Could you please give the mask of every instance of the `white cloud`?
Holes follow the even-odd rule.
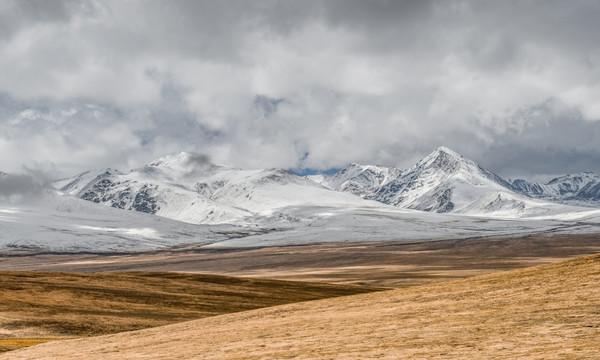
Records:
[[[499,153],[510,159],[516,148],[526,155],[519,166],[525,174],[531,170],[530,162],[539,163],[544,146],[560,152],[545,159],[558,168],[570,168],[574,158],[588,159],[580,166],[592,166],[600,150],[595,124],[600,118],[600,48],[596,38],[600,5],[593,1],[468,2],[464,1],[308,1],[304,2],[284,1],[87,1],[6,1],[0,7],[0,122],[0,149],[3,154],[1,166],[10,171],[32,163],[52,163],[66,172],[107,165],[129,169],[169,152],[183,150],[207,153],[216,162],[244,167],[335,167],[353,161],[405,166],[439,145],[447,145],[493,168],[508,168]],[[566,128],[573,129],[572,135],[592,134],[580,144],[562,139]],[[543,108],[543,118],[531,115]],[[536,139],[536,151],[532,151],[531,137]],[[528,152],[539,154],[526,161]]]

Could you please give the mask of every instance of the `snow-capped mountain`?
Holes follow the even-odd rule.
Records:
[[[377,167],[352,165],[336,177],[338,186],[349,191],[356,188],[343,184],[358,184],[364,189],[375,188],[366,198],[376,198],[404,208],[394,207],[347,193],[335,191],[280,169],[246,170],[216,166],[201,156],[185,153],[166,156],[127,173],[109,169],[89,171],[55,183],[56,190],[41,189],[35,181],[24,181],[36,190],[19,189],[30,195],[26,197],[0,197],[0,251],[117,252],[134,252],[167,248],[280,246],[333,242],[421,241],[484,236],[509,236],[540,233],[596,233],[600,222],[600,209],[578,208],[536,200],[514,192],[499,177],[446,148],[439,148],[406,172],[376,171]],[[3,174],[0,178],[0,195],[10,187],[2,187]]]
[[[361,205],[365,201],[352,195],[333,191],[282,169],[243,170],[218,166],[211,163],[203,156],[182,152],[158,159],[143,167],[124,174],[111,169],[84,173],[56,183],[56,188],[65,193],[97,203],[123,209],[134,210],[192,223],[242,223],[249,218],[259,216],[272,216],[275,210],[288,206],[308,204],[336,204]]]
[[[247,225],[223,224],[216,225],[192,224],[140,212],[124,210],[101,205],[48,189],[39,194],[36,203],[17,204],[0,202],[0,254],[17,252],[100,253],[114,253],[152,251],[162,249],[194,249],[204,247],[256,247],[348,242],[422,241],[488,236],[510,236],[541,233],[585,233],[596,232],[600,223],[600,210],[589,210],[542,218],[532,218],[525,221],[487,218],[483,221],[478,217],[430,213],[384,206],[358,206],[350,204],[289,206],[283,210],[287,217],[254,218],[255,222]],[[349,195],[365,204],[378,204]],[[290,217],[299,221],[289,221]]]
[[[600,205],[600,176],[590,172],[583,172],[581,173],[571,174],[555,178],[545,184],[532,183],[522,179],[517,179],[512,181],[512,187],[517,191],[531,197],[551,201],[577,205],[597,206]]]
[[[119,175],[122,173],[117,170],[108,168],[106,169],[101,169],[89,170],[79,174],[71,178],[65,179],[55,182],[54,186],[64,192],[72,195],[81,192],[84,188],[88,187],[93,183],[99,182],[103,179],[109,177],[113,175]]]
[[[72,196],[62,195],[52,189],[45,189],[37,194],[35,201],[19,202],[3,202],[0,196],[0,252],[13,251],[88,252],[138,252],[191,245],[198,246],[248,235],[259,234],[266,230],[256,227],[244,227],[233,225],[198,225],[185,223],[144,213],[123,210],[95,204]]]
[[[372,195],[367,197],[394,206],[434,212],[485,213],[508,212],[516,215],[525,212],[527,207],[525,198],[521,199],[519,195],[513,193],[510,189],[510,184],[490,171],[485,169],[468,159],[445,147],[440,147],[423,159],[397,179],[386,184],[380,188]]]
[[[492,172],[447,148],[440,147],[407,171],[377,166],[353,164],[330,176],[302,178],[282,169],[244,170],[215,165],[202,156],[183,152],[162,157],[142,167],[125,174],[113,169],[89,171],[55,183],[56,188],[64,193],[97,203],[122,209],[134,210],[195,224],[215,224],[220,223],[255,224],[258,219],[286,218],[290,221],[300,221],[304,218],[289,218],[284,209],[289,207],[340,206],[344,208],[383,207],[388,206],[432,212],[501,217],[543,216],[581,210],[563,205],[537,200],[514,190],[517,183],[510,184]],[[584,186],[579,191],[598,192],[597,188]],[[528,189],[537,189],[533,184]]]
[[[334,174],[330,176],[316,175],[306,176],[311,180],[333,190],[351,193],[363,197],[373,193],[378,188],[397,178],[402,174],[402,170],[394,167],[387,167],[372,165],[363,165],[352,163]]]
[[[537,201],[514,191],[512,185],[497,175],[472,161],[445,147],[440,147],[404,173],[398,170],[387,172],[393,176],[363,176],[369,172],[360,171],[371,167],[351,165],[328,178],[323,179],[321,183],[337,190],[357,193],[367,199],[375,200],[392,206],[441,213],[448,212],[473,215],[514,217],[538,215],[566,211],[559,205]],[[372,179],[383,179],[379,186]],[[359,184],[364,186],[353,186]]]

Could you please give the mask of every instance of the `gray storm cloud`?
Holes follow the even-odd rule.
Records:
[[[112,1],[0,0],[0,169],[16,172],[24,165],[49,164],[69,175],[88,168],[111,167],[128,170],[166,154],[181,151],[207,154],[216,163],[245,167],[305,167],[324,169],[355,162],[405,166],[443,144],[506,176],[551,174],[587,170],[600,172],[600,46],[598,42],[600,5],[597,1],[355,1],[351,0],[309,1]]]
[[[25,168],[21,173],[15,174],[0,172],[0,204],[26,204],[41,201],[41,195],[47,188],[53,177],[47,172],[41,169],[35,169]]]
[[[41,184],[38,183],[34,177],[25,175],[18,175],[6,174],[4,173],[0,175],[0,196],[5,196],[7,197],[15,195],[25,194],[37,191],[37,189],[41,188]]]

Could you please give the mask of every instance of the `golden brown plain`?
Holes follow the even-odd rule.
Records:
[[[597,359],[600,349],[600,254],[567,261],[465,279],[379,292],[265,308],[121,334],[48,343],[10,353],[10,359],[121,359],[125,358],[164,359],[280,359],[284,358],[307,359],[365,359],[369,358],[388,359],[408,358],[415,359],[446,359],[469,358],[496,359]]]
[[[377,288],[255,279],[248,279],[209,275],[166,273],[141,273],[81,274],[71,273],[17,272],[0,272],[0,352],[31,345],[57,338],[88,336],[107,334],[152,327],[211,316],[295,302],[374,291]]]

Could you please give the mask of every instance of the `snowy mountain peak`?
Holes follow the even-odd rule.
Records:
[[[463,158],[463,156],[456,152],[452,150],[447,147],[443,146],[439,146],[434,152],[435,153],[444,153],[453,156],[457,158]]]
[[[481,213],[521,211],[523,198],[513,192],[510,184],[490,171],[485,169],[474,162],[445,147],[439,147],[395,180],[388,183],[367,197],[390,205],[420,210],[438,212]]]
[[[247,223],[260,219],[269,222],[282,218],[292,221],[297,219],[285,215],[291,208],[322,206],[362,207],[374,205],[364,200],[374,200],[397,207],[434,212],[450,212],[462,214],[515,217],[547,214],[556,210],[556,206],[538,201],[514,192],[516,187],[468,159],[445,147],[439,147],[405,173],[398,168],[352,163],[331,176],[301,178],[283,169],[244,170],[213,165],[206,156],[183,152],[165,156],[126,174],[110,169],[89,171],[55,183],[55,187],[64,193],[103,205],[153,214],[191,223]],[[600,182],[591,182],[582,187],[576,195],[600,201]],[[586,173],[571,178],[592,177],[597,175]],[[522,183],[523,190],[528,184]]]
[[[269,217],[278,209],[309,204],[346,204],[354,206],[362,204],[363,200],[351,195],[334,192],[282,169],[276,168],[271,169],[245,170],[218,166],[211,163],[206,156],[183,152],[164,156],[142,167],[124,174],[107,171],[86,172],[75,177],[55,183],[55,187],[65,193],[90,201],[108,206],[152,214],[190,223],[244,223],[253,217]]]
[[[415,168],[432,168],[442,170],[448,173],[454,172],[461,168],[469,167],[473,168],[478,166],[473,161],[468,159],[446,147],[441,146],[420,161],[415,166]]]
[[[131,171],[139,176],[138,180],[151,181],[165,181],[178,182],[183,184],[192,185],[199,180],[211,176],[219,171],[230,170],[234,170],[228,168],[213,164],[206,155],[186,152],[180,152],[161,157],[151,162],[147,165],[141,168]]]

